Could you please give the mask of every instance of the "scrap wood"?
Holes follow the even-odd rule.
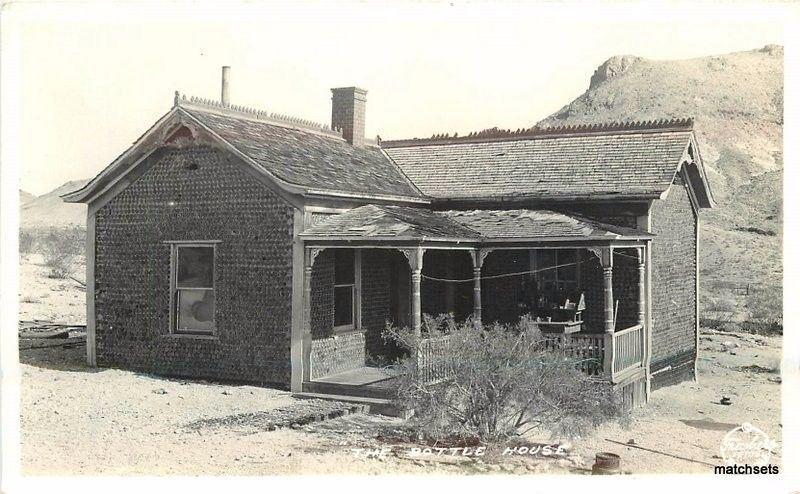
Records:
[[[55,323],[47,321],[37,320],[32,321],[19,321],[19,337],[23,339],[56,338],[68,338],[70,332],[74,331],[85,332],[87,326],[79,324],[75,324]]]
[[[86,341],[86,336],[80,336],[66,339],[52,340],[23,339],[19,341],[19,349],[31,349],[55,347],[60,347],[67,348],[85,345]]]
[[[68,327],[43,330],[27,331],[22,331],[19,333],[19,337],[25,339],[47,339],[58,338],[65,339],[69,337],[69,334],[72,329]]]
[[[653,449],[647,448],[633,444],[626,443],[609,439],[605,439],[606,441],[623,446],[630,447],[666,456],[690,462],[701,464],[712,467],[718,466],[713,464],[699,460],[684,457],[680,456],[674,454]]]
[[[85,290],[86,288],[86,284],[85,282],[71,276],[68,277],[75,282],[80,285],[81,288]]]

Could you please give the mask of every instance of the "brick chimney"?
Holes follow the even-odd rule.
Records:
[[[331,127],[335,129],[341,129],[344,139],[355,147],[363,147],[365,139],[365,121],[366,99],[367,91],[356,87],[347,87],[343,88],[332,88],[332,110]]]

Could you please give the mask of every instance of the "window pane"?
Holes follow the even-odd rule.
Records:
[[[538,260],[539,267],[545,267],[552,266],[556,265],[556,251],[552,249],[542,249],[537,251],[538,255],[539,255]]]
[[[353,250],[346,249],[335,250],[335,255],[334,259],[335,263],[335,285],[350,284],[354,284],[354,275],[355,271],[354,254]]]
[[[338,326],[353,325],[353,286],[343,286],[334,288],[334,326]]]
[[[213,247],[190,247],[178,247],[177,287],[181,288],[213,288],[213,283],[214,251]]]
[[[213,332],[214,328],[215,295],[213,290],[182,289],[178,291],[178,312],[177,331],[185,331]]]
[[[577,265],[575,264],[577,261],[577,254],[575,250],[560,250],[558,253],[558,265],[567,264],[573,264],[558,269],[558,278],[562,281],[577,281]]]

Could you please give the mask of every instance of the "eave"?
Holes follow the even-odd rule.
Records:
[[[373,194],[309,187],[286,181],[267,170],[188,112],[176,105],[162,117],[123,153],[82,188],[60,196],[65,202],[76,203],[91,203],[106,192],[121,178],[128,174],[144,159],[156,149],[164,145],[165,132],[171,129],[168,124],[176,125],[180,123],[188,124],[202,130],[206,134],[212,137],[215,143],[235,155],[248,165],[252,172],[275,185],[288,196],[299,196],[311,198],[323,198],[344,199],[360,201],[375,201],[420,204],[429,204],[430,200],[424,197],[419,197],[383,194]]]

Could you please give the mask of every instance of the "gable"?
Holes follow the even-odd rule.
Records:
[[[351,146],[339,137],[321,135],[313,129],[303,129],[301,125],[282,125],[278,122],[262,121],[230,111],[226,115],[219,109],[210,110],[188,105],[177,105],[162,117],[126,151],[81,189],[62,196],[65,201],[90,203],[118,192],[130,183],[129,174],[136,174],[138,165],[159,148],[165,146],[210,145],[226,150],[239,157],[254,177],[279,192],[288,200],[298,203],[298,196],[322,196],[424,203],[428,202],[396,165],[377,148],[362,149]]]
[[[320,133],[300,131],[256,119],[238,118],[217,112],[204,112],[188,106],[186,111],[214,133],[238,149],[271,174],[286,182],[320,194],[335,195],[361,195],[367,197],[380,196],[421,200],[421,193],[394,162],[384,155],[380,148],[372,146],[354,147],[339,137],[326,136]]]

